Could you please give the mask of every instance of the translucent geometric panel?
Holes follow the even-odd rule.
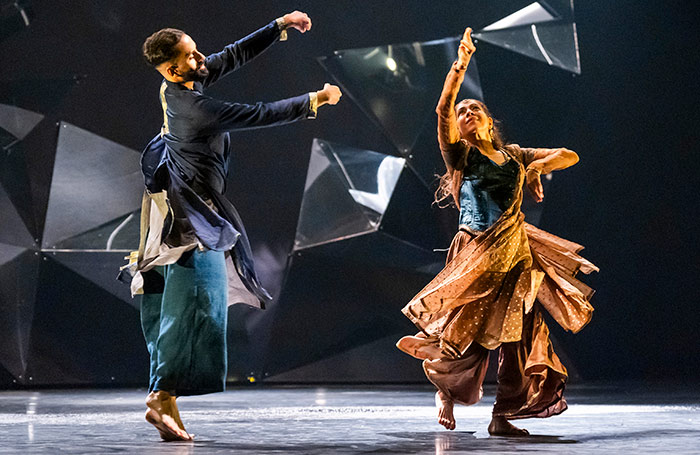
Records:
[[[140,209],[126,216],[122,216],[108,223],[78,235],[56,243],[56,249],[117,251],[134,250],[138,247],[140,232]]]
[[[539,3],[559,19],[565,21],[574,21],[574,0],[539,0],[538,3]]]
[[[8,245],[0,242],[0,267],[7,263],[12,261],[21,254],[27,250],[24,248],[12,245]]]
[[[564,0],[547,2],[541,1],[533,4],[475,33],[472,37],[546,63],[577,74],[581,73],[576,27],[573,18],[573,1]]]
[[[45,79],[33,79],[25,78],[9,81],[3,81],[3,89],[0,93],[0,102],[12,106],[22,106],[23,109],[27,109],[44,115],[48,115],[56,110],[65,100],[67,96],[74,87],[79,84],[82,76],[74,75],[70,74],[61,78]]]
[[[59,134],[48,206],[42,244],[44,248],[53,248],[61,241],[88,231],[139,209],[143,191],[143,179],[141,174],[138,153],[128,148],[66,123],[62,122],[59,129]]]
[[[22,382],[28,367],[30,339],[38,281],[37,277],[40,257],[37,253],[28,250],[18,251],[4,245],[0,245],[0,333],[2,333],[2,342],[0,342],[0,364]],[[13,256],[11,260],[5,261]]]
[[[0,204],[11,203],[14,207],[10,210],[16,212],[21,219],[23,224],[30,234],[31,239],[28,243],[23,241],[19,244],[28,246],[34,244],[34,239],[39,238],[40,233],[37,227],[37,213],[32,187],[38,180],[30,178],[28,170],[31,169],[32,173],[40,172],[53,164],[53,153],[55,146],[55,133],[50,146],[45,146],[35,154],[42,157],[37,166],[29,166],[25,152],[26,139],[17,143],[13,135],[11,140],[14,142],[6,151],[0,151],[0,185],[5,193],[2,197],[6,197],[10,201],[0,202]],[[29,137],[42,130],[56,130],[49,124],[47,128],[37,128]],[[6,230],[0,222],[0,231]],[[40,217],[43,222],[43,213]],[[11,222],[8,226],[14,226]]]
[[[482,31],[490,31],[537,23],[553,21],[558,19],[558,18],[555,12],[554,14],[538,2],[534,2],[526,7],[482,29]]]
[[[27,247],[33,246],[33,239],[12,202],[0,183],[0,242],[15,245]]]
[[[265,377],[265,383],[307,383],[311,381],[322,383],[353,382],[418,383],[426,381],[422,369],[416,368],[412,358],[405,355],[395,347],[396,341],[406,333],[398,330],[382,338],[363,345],[353,346],[348,350],[276,375],[269,375]],[[377,359],[381,359],[382,368],[377,368]]]
[[[124,263],[124,252],[106,252],[58,252],[44,253],[47,257],[60,263],[72,271],[85,278],[114,296],[138,309],[140,300],[131,297],[129,286],[115,279],[119,269]]]
[[[332,56],[318,58],[321,65],[338,81],[343,90],[386,135],[403,155],[409,155],[423,126],[433,112],[441,91],[445,76],[457,55],[458,39],[448,38],[429,42],[419,42],[336,51]],[[476,66],[474,62],[468,69],[464,85],[466,93],[465,97],[483,99]]]
[[[41,258],[38,279],[34,280],[37,291],[32,321],[27,372],[33,379],[31,384],[71,384],[123,382],[140,382],[147,376],[147,359],[141,334],[138,310],[95,283],[56,260],[57,255],[43,253]],[[117,253],[93,254],[72,253],[72,258],[62,258],[93,277],[110,268],[116,269]]]
[[[4,104],[0,104],[0,128],[10,133],[17,141],[25,138],[44,117],[43,115],[14,106]],[[8,147],[11,144],[3,144],[4,147]]]
[[[298,222],[294,247],[295,251],[332,241],[376,231],[378,228],[405,163],[405,159],[331,143],[318,139],[314,139]]]
[[[401,319],[400,308],[431,279],[439,265],[424,272],[418,269],[435,264],[444,264],[444,255],[416,247],[381,230],[376,232],[322,245],[292,254],[280,297],[270,308],[268,318],[274,318],[269,329],[265,350],[259,354],[263,376],[269,377],[326,359],[394,334],[397,339],[400,333],[412,330],[410,321]],[[311,370],[298,373],[309,381],[315,381]]]

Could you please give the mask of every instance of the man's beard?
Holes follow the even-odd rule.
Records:
[[[192,81],[197,82],[202,82],[208,77],[209,73],[208,69],[203,65],[196,70],[192,70],[182,74],[183,79],[188,82]]]

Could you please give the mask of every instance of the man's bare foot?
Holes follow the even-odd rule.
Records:
[[[187,432],[182,421],[180,417],[179,411],[176,402],[176,398],[175,396],[171,396],[171,408],[173,412],[173,417],[179,428],[187,433]],[[188,433],[191,439],[194,439],[194,435]]]
[[[159,432],[163,440],[168,441],[175,441],[179,440],[186,441],[192,440],[191,436],[182,428],[178,424],[175,418],[178,414],[174,399],[168,392],[161,391],[151,392],[148,396],[146,402],[148,409],[145,416],[146,420],[153,425]]]
[[[441,357],[442,353],[435,341],[426,339],[425,337],[417,336],[403,336],[396,344],[397,348],[410,355],[418,359],[425,360],[433,360]]]
[[[439,390],[435,395],[436,406],[438,409],[438,422],[442,425],[449,430],[454,430],[456,426],[456,422],[454,416],[453,410],[454,404],[453,400],[444,396]]]
[[[521,429],[516,427],[508,421],[505,417],[499,416],[493,416],[488,428],[488,432],[492,435],[503,436],[528,436],[529,432],[525,429]]]

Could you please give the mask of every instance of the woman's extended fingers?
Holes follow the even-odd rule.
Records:
[[[471,35],[472,31],[471,27],[467,27],[464,32],[462,40],[466,42],[471,43]]]
[[[472,31],[471,27],[467,27],[460,42],[460,46],[463,50],[469,54],[473,53],[475,51],[475,47],[471,37]]]

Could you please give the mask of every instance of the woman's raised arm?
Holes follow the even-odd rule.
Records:
[[[466,70],[475,48],[471,38],[471,28],[466,28],[458,50],[458,59],[453,64],[446,78],[436,110],[438,117],[438,139],[443,158],[449,172],[455,169],[463,158],[467,148],[462,145],[454,108],[457,95],[464,79]]]

